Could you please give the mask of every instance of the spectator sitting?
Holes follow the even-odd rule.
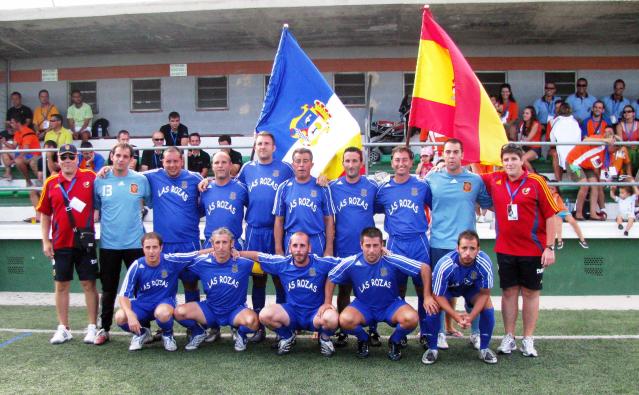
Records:
[[[48,177],[57,175],[60,169],[57,159],[57,152],[46,152],[45,154],[47,158],[47,173]],[[29,190],[29,196],[31,203],[35,209],[39,203],[41,192],[36,190]],[[24,219],[24,222],[33,224],[40,223],[41,213],[36,210],[35,212],[35,216]],[[43,164],[42,160],[38,160],[38,172],[37,174],[38,180],[43,180],[44,175],[43,168]],[[45,140],[44,144],[44,148],[53,149],[58,149],[56,142],[52,140]]]
[[[568,207],[565,206],[560,192],[559,187],[548,185],[556,204],[560,210],[556,215],[556,224],[555,229],[556,233],[555,236],[557,249],[562,249],[564,245],[562,237],[562,225],[564,220],[569,223],[578,237],[580,246],[585,249],[590,248],[584,237],[580,226],[570,212]],[[546,181],[549,181],[547,177],[543,176]]]
[[[423,179],[433,167],[432,158],[433,160],[433,148],[430,146],[425,146],[421,148],[420,155],[420,161],[418,165],[416,170],[416,174],[418,178]]]
[[[41,104],[34,109],[33,122],[34,129],[37,133],[39,138],[43,139],[46,133],[52,125],[50,123],[50,117],[54,114],[58,114],[60,113],[56,106],[49,101],[49,93],[45,88],[39,91],[38,97]]]
[[[131,144],[130,143],[130,135],[129,131],[123,129],[119,131],[116,137],[116,143],[125,143],[130,145],[135,148],[135,145]],[[129,168],[137,171],[139,166],[139,159],[140,157],[139,150],[135,149],[133,151],[133,156],[129,164]],[[113,165],[110,155],[107,160],[108,165]]]
[[[211,166],[211,158],[209,154],[202,150],[198,149],[190,149],[188,156],[188,170],[198,173],[204,178],[206,178],[208,174],[208,170]],[[191,133],[189,137],[189,146],[199,146],[201,143],[201,139],[199,133]]]
[[[188,139],[188,127],[180,123],[180,114],[174,111],[169,113],[168,120],[169,118],[169,123],[164,125],[160,127],[160,130],[163,134],[166,146],[176,146],[181,145],[182,138],[185,137]]]
[[[619,230],[624,230],[623,221],[628,221],[624,232],[624,236],[629,236],[629,231],[633,226],[635,218],[635,205],[637,196],[632,186],[626,186],[620,187],[619,196],[616,195],[616,187],[612,186],[610,192],[610,196],[618,205],[619,210],[616,219],[617,226]]]
[[[551,82],[547,82],[544,87],[544,95],[540,98],[536,100],[533,105],[535,109],[538,120],[545,127],[553,118],[556,115],[555,110],[555,102],[562,99],[555,95],[556,91],[556,85]]]
[[[518,118],[519,114],[519,108],[512,91],[510,84],[505,83],[500,86],[500,94],[497,99],[496,109],[500,115],[501,121],[505,128],[505,130],[509,130],[511,126],[513,126]]]
[[[63,127],[62,123],[63,119],[60,114],[52,114],[49,118],[49,128],[44,137],[44,141],[54,141],[56,144],[56,148],[66,144],[72,144],[73,140],[73,136],[71,131]]]
[[[243,163],[242,156],[239,152],[232,149],[226,148],[222,148],[221,150],[228,153],[231,159],[232,166],[231,169],[231,176],[234,177],[238,174],[241,168]],[[218,139],[218,144],[222,146],[223,145],[232,145],[231,137],[228,135],[221,135]]]
[[[550,141],[561,143],[578,143],[581,139],[581,130],[578,123],[571,114],[571,107],[566,103],[562,103],[559,107],[557,117],[553,119],[551,123]],[[567,170],[566,158],[568,154],[576,145],[557,145],[555,153],[552,157],[556,180],[561,181],[563,170]]]
[[[105,159],[99,154],[92,151],[81,151],[79,158],[79,169],[88,169],[97,172],[103,167],[105,163]],[[80,148],[93,148],[93,146],[90,142],[86,141],[81,143]]]
[[[21,116],[27,126],[31,127],[33,116],[33,112],[29,107],[22,104],[22,95],[16,91],[11,93],[10,99],[12,106],[7,110],[6,117],[6,126],[8,129],[11,117],[17,114]]]
[[[163,150],[159,150],[144,150],[142,154],[141,165],[141,171],[145,171],[158,168],[162,168]],[[163,132],[157,131],[152,133],[152,143],[154,147],[162,147],[164,143],[164,137]]]
[[[611,124],[609,119],[604,114],[604,103],[598,100],[594,102],[592,107],[591,116],[583,120],[581,124],[582,134],[582,139],[587,137],[600,136],[604,134],[604,130],[607,126]]]
[[[80,139],[81,132],[88,130],[90,136],[91,131],[91,122],[93,117],[93,113],[90,105],[83,102],[82,93],[78,90],[73,90],[71,93],[71,97],[72,105],[67,108],[67,119],[69,128],[73,134],[74,139]]]
[[[566,100],[573,110],[573,115],[577,121],[581,123],[591,115],[591,110],[594,104],[598,99],[594,96],[590,95],[587,91],[588,81],[584,78],[579,78],[576,82],[576,92],[568,97]]]
[[[9,120],[10,126],[14,131],[14,144],[8,142],[4,145],[9,149],[36,149],[40,148],[39,140],[35,132],[27,126],[27,121],[18,113],[14,113]],[[5,174],[4,178],[10,181],[12,178],[10,166],[14,163],[25,178],[26,186],[29,187],[33,186],[29,172],[30,167],[35,176],[37,173],[37,163],[40,159],[40,152],[18,152],[14,158],[11,154],[3,154],[3,162],[5,166]]]
[[[535,109],[531,106],[526,106],[522,115],[522,120],[519,125],[518,130],[518,140],[526,142],[537,142],[541,141],[541,126],[536,117]],[[530,145],[523,147],[525,153],[522,158],[524,166],[531,172],[536,172],[531,162],[537,159],[541,156],[541,145]]]
[[[635,109],[630,105],[625,105],[622,114],[623,118],[619,120],[616,126],[616,134],[623,142],[639,142],[639,122],[635,118]],[[639,168],[639,146],[630,146],[629,149],[631,163],[633,169]]]
[[[625,89],[625,82],[621,79],[617,79],[613,84],[613,93],[609,96],[604,97],[602,100],[605,106],[605,112],[612,124],[617,124],[622,117],[622,111],[625,106],[630,104],[630,101],[626,98],[622,97]]]

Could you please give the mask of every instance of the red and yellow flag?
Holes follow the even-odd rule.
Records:
[[[423,20],[415,78],[409,125],[436,132],[462,141],[464,145],[464,162],[501,165],[500,150],[507,140],[504,128],[496,111],[483,87],[459,49],[448,35],[434,20],[427,5],[423,12]]]

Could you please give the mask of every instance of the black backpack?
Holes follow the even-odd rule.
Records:
[[[103,137],[107,137],[109,136],[108,129],[109,125],[109,121],[104,118],[101,118],[96,120],[93,124],[92,129],[92,137],[94,138]]]

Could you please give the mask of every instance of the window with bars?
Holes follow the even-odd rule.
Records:
[[[201,77],[197,79],[197,109],[201,110],[218,109],[228,109],[228,76],[215,76],[213,77]]]
[[[74,90],[78,90],[82,93],[83,102],[84,102],[90,105],[94,114],[98,114],[97,91],[97,81],[70,81],[68,84],[68,89],[69,107],[73,104],[70,99],[71,94]]]
[[[141,79],[139,80],[131,80],[131,111],[161,111],[161,79]]]
[[[366,73],[336,73],[334,76],[334,90],[336,94],[345,106],[362,106],[366,104]]]
[[[500,93],[500,86],[506,82],[506,72],[492,71],[483,71],[481,72],[476,72],[476,74],[489,96],[492,95],[499,97]]]
[[[549,83],[554,83],[557,89],[555,93],[556,96],[560,96],[564,99],[575,92],[576,77],[576,73],[571,71],[568,72],[564,71],[553,71],[549,72],[544,72],[544,84]]]

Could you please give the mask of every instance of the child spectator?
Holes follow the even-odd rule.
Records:
[[[433,156],[433,148],[430,146],[426,146],[421,148],[420,157],[420,161],[418,165],[416,170],[416,174],[419,179],[424,179],[428,173],[434,166],[432,162]]]
[[[635,218],[635,204],[637,196],[634,192],[633,188],[629,186],[620,187],[619,196],[616,195],[616,187],[612,186],[610,192],[611,198],[617,202],[619,210],[616,218],[616,222],[619,230],[624,230],[623,221],[628,221],[624,232],[624,236],[629,236],[629,231],[633,226]]]

